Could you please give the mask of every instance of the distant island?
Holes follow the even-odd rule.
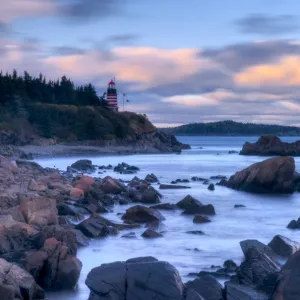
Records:
[[[300,128],[293,126],[271,125],[263,124],[245,123],[237,122],[230,120],[215,122],[205,123],[194,123],[171,128],[160,128],[160,130],[166,133],[175,135],[180,136],[258,136],[265,135],[288,136],[300,136]]]

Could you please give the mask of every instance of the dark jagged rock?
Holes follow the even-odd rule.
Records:
[[[192,281],[190,281],[186,283],[186,287],[192,289],[196,292],[202,297],[206,300],[224,300],[222,286],[213,276],[209,275],[204,275]]]
[[[251,155],[270,156],[274,155],[287,156],[300,156],[300,141],[290,143],[286,142],[282,142],[277,136],[271,135],[264,135],[259,138],[257,142],[253,143],[246,142],[243,146],[242,150],[240,152],[241,155]]]
[[[41,249],[45,242],[49,238],[54,238],[58,241],[63,242],[69,249],[69,253],[75,256],[79,247],[90,245],[89,244],[89,239],[84,236],[79,230],[75,229],[70,225],[56,225],[54,226],[48,226],[44,227],[42,231],[39,232],[32,237],[32,241],[37,249]]]
[[[133,174],[137,173],[140,169],[139,168],[135,166],[131,166],[126,163],[123,162],[119,164],[114,168],[114,172],[116,172],[122,174]]]
[[[161,197],[160,193],[155,190],[152,186],[150,186],[144,191],[142,193],[140,202],[142,203],[149,204],[153,204],[160,203],[160,197]]]
[[[155,205],[149,207],[153,209],[168,210],[175,210],[179,208],[174,204],[166,203],[160,203],[162,204],[159,204]]]
[[[241,264],[237,271],[237,276],[239,284],[245,285],[250,287],[258,291],[261,291],[268,295],[273,291],[279,274],[280,269],[280,265],[274,260],[263,252],[255,248],[250,248],[246,253],[245,257],[245,261]]]
[[[198,215],[196,215],[193,220],[193,223],[201,224],[206,223],[208,223],[212,221],[208,218],[204,216]]]
[[[140,205],[136,205],[126,210],[126,212],[122,217],[123,220],[128,221],[132,221],[138,223],[149,223],[154,221],[158,221],[159,222],[164,220],[165,219],[158,210],[153,209]]]
[[[204,235],[204,232],[199,230],[195,230],[193,231],[188,231],[185,233],[196,235]]]
[[[159,181],[157,177],[152,173],[150,174],[149,174],[145,177],[145,181],[149,183],[157,183]]]
[[[213,191],[215,190],[215,187],[213,183],[211,183],[210,185],[209,183],[208,190]]]
[[[207,181],[207,179],[195,176],[194,176],[190,179],[193,181]]]
[[[292,229],[300,229],[300,218],[297,219],[299,220],[293,220],[288,224],[287,228]]]
[[[69,254],[69,248],[63,243],[58,241],[54,238],[48,238],[45,242],[42,248],[38,251],[28,252],[23,262],[24,267],[36,280],[43,288],[48,289],[54,288],[55,289],[74,289],[78,281],[82,266],[82,262],[74,256]]]
[[[216,176],[211,176],[210,179],[217,180],[227,179],[227,177],[222,175],[218,175]]]
[[[262,252],[271,257],[276,257],[276,255],[272,249],[268,246],[264,244],[257,240],[256,240],[248,239],[250,240],[245,240],[240,242],[240,245],[244,255],[246,256],[247,253],[249,249],[254,248]]]
[[[176,185],[175,185],[161,184],[159,187],[159,189],[189,189],[192,188],[188,186]]]
[[[231,150],[227,153],[230,154],[236,154],[240,152],[233,150]]]
[[[96,168],[93,165],[91,160],[79,160],[77,161],[71,165],[71,168],[77,171],[84,172],[91,172],[95,171]]]
[[[199,207],[195,208],[186,209],[182,214],[192,215],[199,214],[210,215],[214,215],[216,214],[214,206],[211,204],[206,205],[198,206]]]
[[[141,236],[145,238],[154,238],[163,237],[163,235],[159,233],[152,229],[148,228]]]
[[[230,188],[238,190],[242,190],[247,192],[258,193],[292,193],[295,188],[294,175],[295,177],[295,160],[291,157],[274,157],[254,164],[245,169],[234,174],[228,181],[224,180],[221,184]]]
[[[276,235],[268,245],[275,253],[281,256],[286,257],[292,256],[292,255],[300,249],[300,244],[297,242],[293,241],[288,238],[281,235]]]
[[[290,257],[282,268],[280,273],[278,282],[274,291],[269,299],[272,300],[293,300],[300,299],[300,271],[299,267],[300,263],[300,250]]]
[[[103,237],[107,236],[109,234],[109,230],[107,225],[103,223],[102,219],[98,218],[97,216],[95,217],[91,216],[91,217],[83,221],[77,225],[76,224],[76,228],[82,232],[82,233],[88,237],[92,238]]]
[[[185,214],[194,214],[215,215],[215,210],[213,206],[214,205],[209,204],[207,205],[203,205],[200,201],[189,195],[182,200],[180,201],[176,204],[179,208],[186,210],[182,213]]]
[[[184,199],[180,201],[176,204],[180,209],[185,209],[183,210],[197,208],[200,206],[204,206],[203,205],[200,201],[189,195],[187,195]]]
[[[230,273],[232,273],[236,271],[237,265],[233,260],[226,260],[223,265],[223,267],[225,271],[225,272]]]

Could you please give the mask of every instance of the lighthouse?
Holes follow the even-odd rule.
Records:
[[[107,92],[106,97],[106,99],[108,103],[108,107],[113,110],[116,111],[118,111],[118,106],[117,91],[116,86],[114,80],[111,80],[108,84]]]

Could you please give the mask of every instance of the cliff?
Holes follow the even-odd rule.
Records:
[[[149,148],[165,152],[179,151],[188,146],[180,144],[175,138],[167,134],[158,132],[154,125],[144,115],[127,112],[115,112],[106,107],[106,101],[97,96],[95,89],[91,84],[77,87],[65,76],[55,82],[46,80],[41,74],[39,78],[33,78],[26,71],[24,77],[18,76],[15,71],[12,75],[0,75],[0,139],[1,151],[8,153],[15,152],[13,147],[7,148],[7,145],[16,146],[34,145],[39,146],[47,146],[59,144],[109,147],[108,146],[121,147],[128,147],[147,150]]]

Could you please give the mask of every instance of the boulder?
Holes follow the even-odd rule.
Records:
[[[120,163],[114,168],[114,172],[117,172],[121,174],[133,174],[137,173],[137,171],[141,170],[138,167],[134,166],[130,166],[129,164],[123,162],[121,163]]]
[[[145,177],[145,181],[149,183],[157,183],[159,181],[157,177],[152,173],[153,174],[149,174]]]
[[[159,187],[159,189],[189,189],[192,188],[188,186],[176,185],[175,185],[161,184]]]
[[[44,291],[36,283],[33,277],[26,271],[22,269],[18,266],[14,264],[12,264],[1,258],[0,259],[0,295],[1,299],[6,300],[13,300],[22,299],[27,300],[44,299],[45,295]]]
[[[208,187],[208,190],[213,191],[215,190],[215,187],[213,183],[210,183]]]
[[[70,191],[70,195],[71,197],[76,199],[80,199],[84,197],[84,191],[82,189],[76,188],[71,188]]]
[[[111,177],[108,176],[103,179],[103,183],[101,187],[104,193],[111,194],[120,194],[120,193],[125,191],[126,190],[124,186],[117,180]]]
[[[294,178],[295,168],[295,160],[291,157],[274,157],[261,162],[255,163],[245,169],[234,174],[228,181],[224,180],[222,181],[222,185],[226,186],[233,189],[247,191],[245,192],[260,193],[293,193],[295,186]]]
[[[285,257],[289,257],[291,256],[300,249],[300,243],[293,241],[288,238],[281,235],[276,235],[268,245],[275,253],[281,256]]]
[[[84,216],[83,215],[89,214],[89,210],[83,207],[76,205],[76,206],[71,203],[66,202],[62,203],[57,206],[58,212],[58,213],[60,216],[67,215],[73,216],[79,219],[80,219]]]
[[[138,258],[129,260],[126,262],[117,262],[108,264],[104,264],[99,267],[92,269],[88,275],[86,281],[86,285],[91,289],[90,299],[112,299],[124,300],[127,299],[135,300],[142,299],[146,300],[157,299],[166,300],[170,299],[177,300],[182,300],[184,297],[184,286],[179,275],[177,270],[173,266],[166,262],[160,262],[153,258],[149,258]]]
[[[186,209],[182,214],[191,215],[199,214],[210,215],[214,215],[216,214],[214,206],[211,204],[207,204],[209,205],[204,205],[193,208]]]
[[[56,206],[56,201],[50,198],[39,196],[34,196],[20,195],[20,206],[19,208],[25,220],[29,225],[33,225],[39,227],[58,224],[58,219],[57,214],[58,214]]]
[[[44,227],[42,231],[39,232],[34,236],[33,241],[37,249],[42,248],[46,240],[50,238],[54,238],[58,241],[63,243],[67,246],[69,250],[69,254],[76,255],[77,253],[77,249],[82,246],[87,246],[89,243],[89,239],[87,238],[78,230],[69,225],[54,225],[52,226],[48,226]]]
[[[209,275],[204,275],[192,281],[190,281],[185,284],[187,288],[192,289],[200,295],[203,299],[208,300],[224,300],[222,286],[213,276]]]
[[[145,238],[154,238],[163,237],[163,235],[159,233],[152,229],[148,228],[141,236]]]
[[[80,189],[81,190],[85,192],[86,192],[91,188],[93,183],[94,183],[95,179],[89,176],[83,175],[78,175],[74,183],[74,188]]]
[[[296,156],[300,156],[300,141],[290,143],[286,142],[282,142],[279,137],[272,135],[264,135],[259,138],[257,142],[253,143],[246,142],[243,146],[242,150],[240,152],[241,155],[250,155],[271,156]]]
[[[282,268],[279,277],[276,287],[269,300],[293,300],[300,299],[300,267],[299,269],[300,261],[300,250],[290,257]]]
[[[206,223],[208,223],[212,221],[208,218],[204,216],[198,215],[196,215],[193,220],[193,223],[201,224]]]
[[[126,213],[121,218],[125,221],[131,221],[137,223],[150,223],[154,221],[158,221],[159,222],[165,220],[165,219],[161,214],[159,211],[140,205],[136,205],[126,210]]]
[[[179,208],[174,204],[166,203],[160,203],[162,204],[159,204],[155,205],[149,207],[153,209],[168,210],[175,210]]]
[[[104,223],[102,219],[97,216],[96,217],[92,216],[87,219],[76,225],[76,228],[82,232],[82,233],[88,237],[92,238],[103,237],[107,236],[109,234],[109,230],[108,226]]]
[[[200,201],[189,195],[187,195],[184,199],[180,201],[176,204],[180,209],[185,209],[183,210],[197,208],[200,206],[204,206],[203,205]]]
[[[183,200],[179,201],[176,205],[180,208],[186,210],[182,213],[185,214],[200,214],[211,215],[215,215],[215,210],[213,206],[214,205],[208,204],[210,205],[203,205],[200,201],[189,195],[187,195]]]
[[[299,220],[293,220],[288,224],[287,228],[292,229],[300,229],[300,218],[297,219]]]
[[[79,160],[72,164],[71,167],[73,169],[77,171],[84,172],[90,172],[95,171],[95,167],[92,165],[92,161],[91,160],[87,160],[83,159],[85,160]]]
[[[151,186],[146,189],[146,190],[142,192],[141,200],[139,201],[142,203],[149,204],[153,204],[160,203],[160,199],[161,195],[152,187]]]
[[[78,281],[82,266],[82,262],[74,256],[69,254],[69,248],[63,243],[58,241],[54,238],[48,238],[45,242],[42,249],[36,252],[32,252],[27,255],[23,262],[25,269],[33,275],[38,283],[45,289],[74,289]]]
[[[244,255],[246,256],[247,251],[251,248],[254,248],[260,251],[273,258],[277,256],[276,255],[272,249],[268,246],[264,244],[257,240],[247,239],[249,240],[244,240],[240,242],[240,245]]]
[[[273,291],[279,274],[280,269],[280,265],[274,260],[266,254],[258,249],[253,247],[248,249],[245,256],[245,261],[242,263],[237,271],[237,276],[239,284],[245,285],[255,289],[255,290],[263,292],[268,295]]]

